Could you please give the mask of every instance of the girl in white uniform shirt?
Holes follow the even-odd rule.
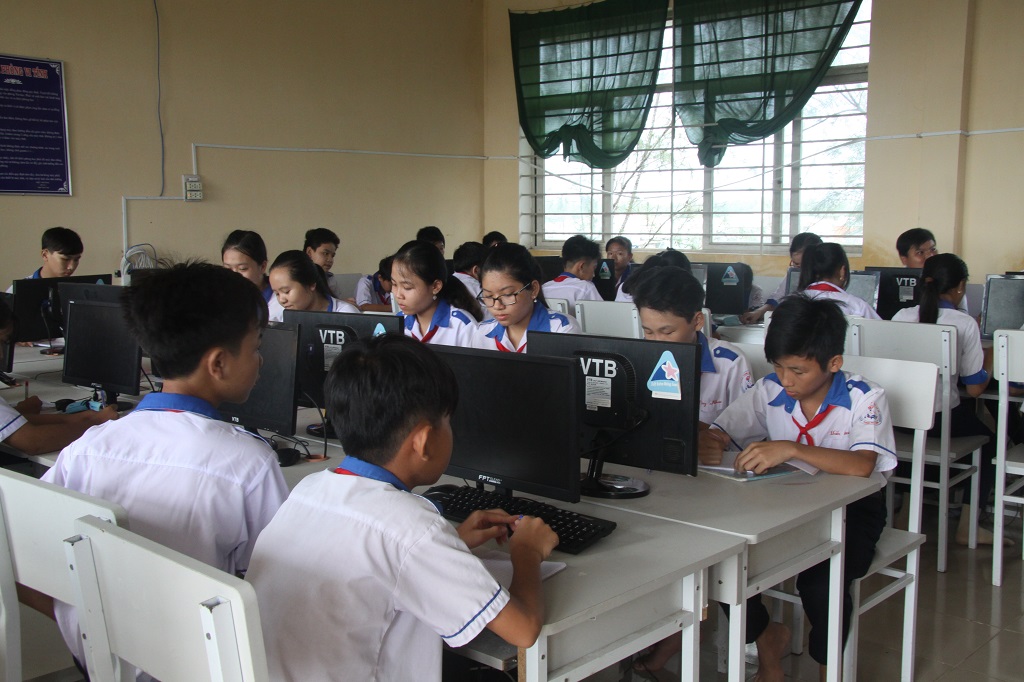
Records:
[[[526,248],[519,244],[503,243],[492,247],[481,268],[481,292],[479,300],[492,317],[479,325],[473,335],[472,348],[521,353],[526,351],[528,331],[538,331],[562,333],[580,333],[580,327],[575,319],[548,309],[540,285],[542,274],[540,266]]]
[[[228,235],[222,247],[222,265],[245,277],[260,289],[264,299],[269,305],[273,298],[273,292],[266,274],[268,262],[267,249],[261,236],[256,232],[249,230],[235,230]]]
[[[947,253],[932,256],[924,262],[919,288],[921,292],[920,305],[898,311],[893,318],[893,322],[919,322],[951,325],[957,328],[958,366],[959,376],[952,376],[950,437],[981,435],[989,437],[989,443],[982,448],[982,464],[980,474],[980,504],[985,505],[993,488],[995,479],[995,434],[979,419],[972,406],[961,403],[956,385],[959,379],[970,396],[977,397],[987,388],[990,376],[983,368],[984,361],[978,324],[973,318],[957,309],[964,296],[968,273],[966,264],[956,255]],[[955,537],[958,544],[966,545],[968,540],[970,510],[965,503]],[[979,527],[978,542],[984,544],[992,544],[992,533]],[[937,421],[930,434],[938,437],[941,424]],[[970,502],[970,486],[965,486],[965,501]],[[936,395],[936,413],[940,408],[940,397]]]
[[[847,256],[842,246],[836,243],[823,243],[807,247],[803,253],[799,285],[798,289],[810,298],[824,298],[836,301],[845,315],[869,319],[880,320],[880,316],[863,300],[846,292],[849,281],[850,266]]]
[[[405,334],[424,343],[469,347],[477,323],[481,317],[478,304],[461,282],[453,276],[449,276],[443,254],[430,242],[416,240],[407,243],[395,254],[392,266],[392,294],[405,318]]]
[[[296,250],[282,252],[275,260],[270,269],[269,277],[275,297],[269,306],[271,321],[283,321],[283,310],[317,311],[355,313],[361,312],[354,305],[331,296],[324,271],[312,261],[305,252]]]

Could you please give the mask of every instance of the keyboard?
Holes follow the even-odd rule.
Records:
[[[443,516],[457,522],[464,521],[473,511],[500,508],[510,514],[539,517],[547,523],[560,538],[556,550],[576,555],[612,532],[617,523],[563,509],[528,498],[510,497],[491,491],[465,486],[438,486],[427,491],[425,497],[441,504]]]

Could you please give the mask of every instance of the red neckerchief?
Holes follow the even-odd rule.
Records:
[[[826,417],[829,413],[836,405],[830,403],[825,410],[815,415],[804,427],[797,422],[796,418],[791,416],[792,421],[797,427],[799,431],[795,442],[799,444],[802,438],[806,438],[806,444],[812,447],[816,446],[815,441],[810,431],[820,424]]]
[[[526,347],[525,343],[519,348],[514,351],[512,351],[503,346],[496,337],[494,340],[497,350],[501,352],[511,353],[513,352],[517,353],[521,353],[525,351]]]
[[[827,282],[818,282],[806,287],[806,290],[839,292],[843,292],[844,290],[834,284]]]

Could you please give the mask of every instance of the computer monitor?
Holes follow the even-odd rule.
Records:
[[[21,279],[13,281],[15,325],[15,341],[26,342],[60,338],[64,335],[61,304],[58,289],[59,283],[85,283],[110,285],[113,277],[107,273],[102,275],[86,275],[56,278]]]
[[[69,303],[62,382],[70,384],[91,387],[102,393],[103,403],[116,405],[118,394],[139,395],[141,352],[137,339],[129,332],[120,304],[95,301],[73,301]]]
[[[13,371],[13,365],[15,342],[13,332],[6,343],[0,344],[0,353],[2,353],[2,357],[0,357],[0,371],[5,372],[9,372]],[[13,309],[13,295],[0,292],[0,297],[1,295],[9,308]]]
[[[1017,330],[1024,327],[1024,277],[992,275],[988,275],[985,286],[982,308],[981,327],[982,339],[992,339],[996,330]]]
[[[283,317],[285,323],[296,326],[299,334],[295,388],[295,394],[298,404],[310,407],[324,408],[323,386],[327,371],[336,357],[343,351],[345,344],[354,339],[372,337],[389,332],[402,333],[403,318],[395,316],[369,315],[357,313],[339,313],[285,310]]]
[[[253,432],[260,429],[288,436],[294,435],[296,428],[296,412],[294,398],[294,389],[296,377],[296,361],[298,345],[298,330],[293,324],[271,322],[263,331],[260,350],[263,360],[258,379],[244,404],[222,403],[219,409],[222,419],[240,425]]]
[[[68,309],[71,301],[105,302],[120,305],[122,293],[124,289],[122,286],[107,284],[60,282],[58,286],[58,293],[61,304],[61,312],[63,321],[68,319]]]
[[[753,276],[752,269],[744,263],[726,263],[702,262],[691,264],[695,266],[700,265],[706,269],[705,298],[705,306],[711,310],[713,314],[741,314],[747,310],[752,284]]]
[[[873,309],[877,307],[880,275],[877,271],[852,271],[848,274],[850,278],[846,289],[848,293],[864,301]],[[801,270],[797,268],[789,268],[787,272],[786,287],[785,291],[786,295],[790,295],[798,291]]]
[[[646,469],[696,475],[700,369],[700,345],[583,335],[531,332],[527,351],[529,355],[553,356],[573,359],[577,370],[584,454],[591,459],[586,480],[581,485],[581,494],[598,497],[638,497],[647,493],[647,484],[636,479],[620,477],[602,477],[602,466],[608,462]]]
[[[614,275],[614,261],[610,259],[601,259],[598,263],[593,281],[603,299],[611,301],[615,299],[617,281]],[[534,256],[541,268],[543,279],[542,284],[552,280],[564,272],[564,263],[561,256]]]
[[[578,413],[579,400],[574,363],[567,359],[440,346],[431,346],[455,374],[459,390],[458,406],[451,418],[454,450],[446,473],[478,483],[492,485],[507,496],[516,491],[571,502],[579,502],[581,435]]]
[[[919,295],[917,284],[921,274],[921,269],[897,267],[866,267],[866,272],[879,272],[878,299],[876,311],[884,320],[890,320],[899,310],[917,305],[919,301]]]
[[[707,289],[707,275],[708,277],[707,267],[703,264],[696,263],[691,263],[691,272],[705,290]]]

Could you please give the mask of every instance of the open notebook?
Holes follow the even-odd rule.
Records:
[[[478,555],[488,572],[506,589],[510,588],[513,572],[513,568],[510,556],[507,552],[495,549]],[[566,564],[562,562],[550,561],[543,561],[540,567],[541,579],[544,580],[566,568]]]
[[[739,451],[725,451],[721,463],[717,465],[710,465],[698,464],[699,473],[706,473],[738,481],[751,481],[787,475],[803,471],[812,475],[817,473],[818,469],[802,461],[794,460],[778,465],[761,474],[750,472],[736,472],[734,468],[735,461]]]

